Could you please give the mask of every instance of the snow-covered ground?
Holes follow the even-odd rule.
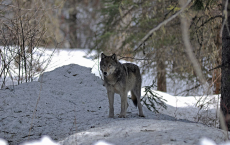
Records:
[[[30,83],[24,83],[20,85],[0,90],[0,138],[7,140],[9,144],[37,145],[57,143],[61,145],[90,144],[94,144],[101,140],[111,144],[149,144],[153,145],[168,144],[199,144],[199,140],[204,137],[212,139],[218,144],[225,141],[226,136],[224,131],[214,127],[216,124],[216,106],[219,96],[207,96],[204,101],[205,96],[189,97],[173,96],[166,93],[156,92],[167,100],[168,110],[159,109],[160,114],[156,114],[150,111],[145,107],[143,109],[146,117],[142,118],[138,116],[138,109],[133,106],[131,99],[128,100],[129,106],[127,113],[127,118],[118,118],[120,107],[120,98],[117,94],[114,101],[115,119],[108,118],[108,101],[105,88],[102,81],[98,76],[98,60],[92,61],[82,57],[85,52],[79,51],[76,53],[69,53],[69,58],[60,56],[67,56],[61,52],[58,58],[54,57],[52,61],[48,72],[43,73],[38,80]],[[33,140],[41,140],[36,143],[26,143]],[[196,105],[201,98],[201,102],[206,102],[206,106],[199,103]],[[68,64],[73,62],[69,61],[72,57],[76,64]],[[0,144],[4,143],[0,139]],[[49,140],[48,135],[53,141]],[[206,144],[207,140],[203,140]]]
[[[73,63],[92,68],[91,72],[97,76],[100,76],[99,72],[99,59],[91,59],[96,55],[97,55],[94,51],[90,53],[90,55],[86,57],[84,55],[88,54],[89,50],[85,49],[53,49],[37,48],[34,55],[34,60],[40,60],[34,64],[41,64],[41,70],[45,68],[46,73],[48,71],[54,70],[55,68]],[[176,94],[183,95],[203,95],[203,91],[202,87],[198,87],[195,89],[191,90],[190,89],[195,86],[197,85],[196,80],[192,81],[183,79],[183,80],[170,76],[172,77],[167,76],[166,80],[167,84],[167,93],[171,94],[172,95],[178,95]],[[140,67],[141,71],[145,73],[141,75],[143,79],[142,82],[142,86],[144,86],[151,85],[154,79],[156,82],[156,68],[152,68],[148,70],[147,74],[145,68]],[[6,77],[6,86],[18,84],[18,76],[17,78],[18,69],[15,65],[11,65],[11,70],[15,70],[10,72],[13,77],[14,75],[14,80],[13,82],[11,77]],[[140,61],[138,62],[132,62],[130,63],[135,63],[140,66],[143,62],[144,61]],[[35,82],[37,80],[40,74],[41,73],[36,73],[35,78]],[[1,85],[3,80],[4,79],[0,78],[0,87]],[[123,63],[127,61],[121,60],[119,60]],[[140,58],[143,56],[137,56]],[[170,70],[168,70],[168,73],[170,73]],[[184,90],[189,90],[190,90],[189,92]],[[170,74],[173,75],[177,75],[175,74]],[[46,67],[48,65],[47,69]],[[0,48],[1,50],[1,45]]]

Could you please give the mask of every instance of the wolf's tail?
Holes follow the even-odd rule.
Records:
[[[141,96],[141,83],[142,81],[139,67],[135,65],[133,65],[133,71],[136,81],[135,79],[135,84],[133,89],[131,91],[131,98],[133,102],[136,107],[138,106],[138,109],[141,105],[140,106]]]
[[[134,92],[135,91],[131,91],[131,98],[135,106],[137,107],[137,98]]]

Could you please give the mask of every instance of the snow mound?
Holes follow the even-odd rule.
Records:
[[[0,91],[0,134],[0,138],[6,139],[12,145],[21,143],[27,141],[38,139],[45,135],[49,136],[56,141],[60,141],[77,132],[86,130],[90,128],[94,128],[98,126],[119,120],[124,120],[117,117],[120,112],[120,97],[115,96],[114,106],[115,112],[115,119],[108,118],[108,102],[106,90],[101,79],[91,73],[91,69],[74,64],[60,67],[52,71],[43,73],[37,82],[25,83],[14,87],[14,89],[6,89]],[[128,100],[129,106],[126,120],[130,120],[139,118],[138,114],[138,110],[133,104],[131,100]],[[156,115],[145,108],[143,108],[146,118],[157,119],[175,120],[175,118],[161,114]]]
[[[99,117],[106,116],[107,102],[106,91],[102,84],[101,79],[90,73],[92,69],[73,64],[71,64],[56,69],[50,72],[46,72],[40,77],[38,82],[25,83],[14,87],[13,90],[6,89],[0,91],[0,131],[0,138],[4,138],[11,144],[18,144],[28,140],[32,140],[37,139],[44,135],[48,135],[55,140],[60,140],[65,138],[69,135],[86,128],[90,128],[92,124],[95,126]]]
[[[108,118],[108,100],[106,90],[101,79],[91,73],[91,69],[74,64],[70,64],[42,74],[37,82],[26,83],[16,86],[11,89],[0,90],[0,138],[7,140],[10,145],[17,145],[26,142],[39,139],[43,136],[50,136],[44,140],[54,142],[58,142],[63,145],[82,144],[111,144],[161,144],[165,143],[176,144],[197,144],[200,137],[208,137],[220,144],[224,139],[224,132],[215,128],[210,128],[200,124],[191,123],[191,121],[175,118],[172,113],[167,115],[163,114],[156,114],[143,107],[143,110],[146,117],[142,118],[138,116],[138,109],[133,105],[132,101],[128,99],[129,106],[126,118],[117,118],[120,111],[120,98],[116,94],[114,102],[115,118]]]

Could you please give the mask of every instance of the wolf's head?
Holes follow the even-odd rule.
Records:
[[[106,56],[106,55],[102,53],[101,55],[100,68],[102,72],[105,77],[110,75],[113,74],[113,73],[116,69],[118,60],[117,62],[117,59],[116,54],[114,54],[110,56]]]

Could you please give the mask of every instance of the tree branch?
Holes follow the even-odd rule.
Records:
[[[185,51],[187,54],[192,64],[197,77],[198,77],[198,79],[200,83],[203,87],[205,95],[206,93],[208,94],[213,92],[210,92],[209,84],[207,82],[202,73],[201,66],[200,66],[198,61],[195,56],[195,55],[192,50],[192,46],[190,42],[189,34],[188,29],[188,24],[186,19],[186,15],[181,15],[181,24],[182,34],[182,38],[184,42],[185,47]],[[181,0],[179,1],[182,7],[184,4],[184,0]]]
[[[215,16],[214,16],[210,18],[206,21],[201,24],[198,28],[198,29],[203,26],[210,21],[215,19],[216,18],[222,18],[222,15],[217,15]]]
[[[227,13],[228,0],[226,0],[225,6],[223,11],[223,15],[222,20],[223,18],[223,22],[220,32],[220,36],[222,36],[223,31],[225,24],[228,31],[229,34],[229,30],[227,22],[227,15],[228,11]]]
[[[140,48],[141,45],[142,47],[142,43],[143,44],[152,36],[153,32],[154,32],[160,28],[164,25],[165,25],[169,22],[175,18],[182,12],[187,8],[191,1],[192,0],[188,0],[186,4],[182,7],[180,11],[179,11],[175,14],[173,15],[169,18],[160,23],[158,26],[149,31],[147,35],[143,38],[141,40],[137,48],[133,50],[136,51]]]
[[[139,58],[129,57],[125,57],[118,55],[120,57],[119,60],[124,59],[129,59],[142,60],[153,60],[151,59]]]

